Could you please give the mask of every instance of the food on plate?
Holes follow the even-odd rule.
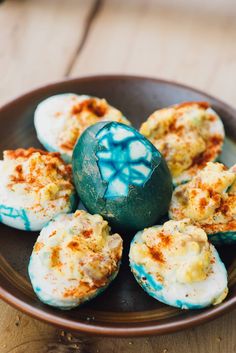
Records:
[[[63,158],[67,162],[71,162],[71,159],[74,146],[77,140],[85,129],[96,122],[107,121],[115,121],[130,124],[120,111],[108,104],[106,100],[84,95],[80,95],[69,93],[60,94],[47,98],[39,104],[35,112],[34,121],[38,139],[48,151],[53,151],[60,152]]]
[[[209,162],[189,183],[178,186],[173,193],[169,214],[171,219],[179,220],[187,217],[191,219],[192,223],[200,226],[207,233],[210,240],[214,243],[229,243],[236,242],[236,165],[228,169],[222,164]]]
[[[59,153],[51,153],[32,148],[26,149],[21,148],[14,150],[7,150],[3,153],[4,158],[0,163],[0,173],[1,177],[0,190],[0,221],[9,226],[19,229],[31,231],[37,230],[41,230],[52,218],[61,213],[66,213],[74,211],[77,205],[77,196],[75,188],[72,182],[72,173],[71,166],[66,164],[60,157]]]
[[[126,231],[143,229],[145,227],[155,224],[161,217],[167,213],[172,193],[172,182],[170,173],[164,159],[157,149],[142,135],[138,131],[131,127],[117,122],[105,122],[98,123],[90,127],[82,134],[75,147],[73,154],[72,162],[74,179],[77,190],[80,197],[87,210],[92,214],[97,213],[102,215],[112,226]]]
[[[144,136],[148,138],[163,155],[166,160],[172,175],[174,186],[188,181],[201,169],[205,166],[207,162],[216,160],[221,152],[224,140],[224,128],[220,118],[207,102],[186,102],[155,111],[141,126],[140,131]]]
[[[29,265],[29,274],[33,288],[36,294],[43,303],[62,309],[70,309],[78,306],[84,302],[90,300],[103,291],[116,276],[118,272],[122,253],[122,238],[117,234],[110,235],[110,229],[107,222],[99,215],[92,215],[82,210],[78,210],[73,214],[62,214],[58,216],[43,228],[34,246]]]
[[[208,242],[207,236],[203,229],[192,225],[188,219],[178,221],[169,221],[160,226],[156,226],[144,229],[136,234],[131,244],[129,257],[131,269],[137,281],[148,294],[158,300],[166,304],[184,309],[198,309],[221,303],[225,298],[228,292],[227,283],[227,271],[214,246]]]
[[[29,261],[28,271],[33,290],[41,302],[56,308],[67,310],[77,307],[102,293],[116,277],[119,271],[123,249],[123,242],[119,232],[125,235],[136,233],[131,243],[129,253],[130,267],[136,280],[150,296],[165,304],[182,309],[198,309],[219,304],[227,297],[228,283],[226,268],[213,244],[236,243],[236,165],[228,169],[217,161],[223,146],[225,134],[221,119],[207,102],[185,102],[155,111],[142,125],[139,133],[119,110],[111,106],[105,99],[84,95],[65,93],[52,96],[42,101],[36,108],[34,122],[38,139],[49,152],[33,148],[4,151],[4,157],[0,164],[1,177],[0,192],[0,221],[8,226],[27,231],[40,231]],[[87,211],[77,209],[79,197]],[[172,219],[165,222],[168,216]]]

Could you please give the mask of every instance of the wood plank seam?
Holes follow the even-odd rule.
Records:
[[[146,16],[141,6],[138,6],[139,0],[133,0],[135,4],[130,11],[130,16],[125,16],[129,11],[129,4],[132,0],[117,0],[117,8],[113,10],[113,4],[116,0],[107,1],[103,0],[98,13],[89,25],[89,31],[84,38],[83,47],[81,43],[85,28],[80,31],[80,41],[77,32],[80,21],[85,27],[96,1],[94,0],[82,21],[81,6],[76,12],[70,1],[36,0],[39,16],[33,8],[33,0],[26,1],[27,5],[21,11],[23,0],[15,0],[13,5],[0,19],[2,35],[1,40],[1,61],[2,101],[29,88],[33,85],[38,85],[62,78],[66,72],[71,76],[108,72],[112,73],[116,72],[162,76],[197,85],[200,89],[205,89],[234,105],[236,101],[234,88],[235,66],[235,27],[233,21],[224,19],[223,14],[213,21],[213,14],[205,21],[189,21],[190,15],[180,11],[179,15],[166,10],[155,13],[153,4],[148,7],[148,0],[140,0],[147,5]],[[236,318],[235,311],[204,326],[165,336],[131,339],[79,337],[31,318],[0,301],[0,324],[1,330],[0,353],[118,353],[122,352],[155,353],[172,353],[192,351],[199,353],[236,353],[235,330]],[[202,14],[206,13],[207,6],[214,10],[216,3],[222,3],[222,13],[229,2],[235,0],[209,0],[209,4],[204,4]],[[53,26],[52,5],[54,1],[59,26]],[[30,71],[30,66],[35,65],[33,59],[45,68],[38,73],[36,69]],[[0,11],[13,1],[0,0]],[[40,52],[33,43],[45,50],[42,56],[46,56],[46,60],[40,60]],[[155,2],[162,3],[178,3],[167,0],[150,0],[151,4]],[[41,22],[42,14],[40,7],[45,7],[45,17]],[[42,41],[38,44],[41,37],[46,37],[45,49]],[[49,50],[53,47],[62,47],[62,50]],[[179,0],[178,4],[183,4],[188,0]],[[54,31],[55,35],[48,37],[48,33]],[[54,63],[50,63],[50,57],[55,58]],[[132,51],[128,44],[133,41]],[[26,37],[28,45],[22,44]],[[99,61],[100,53],[105,56]],[[57,11],[63,7],[66,12]],[[51,45],[53,39],[60,39]],[[70,26],[70,31],[66,31],[66,26]],[[58,70],[53,70],[54,66],[59,66]],[[105,16],[100,17],[106,8]],[[199,0],[199,6],[205,2]],[[29,54],[35,50],[35,56]],[[79,54],[79,63],[75,62]],[[88,4],[88,0],[80,3]],[[71,3],[67,7],[62,4]],[[3,27],[10,30],[4,32]],[[74,32],[73,39],[69,36]],[[68,47],[65,43],[72,43]],[[71,12],[67,9],[71,6]],[[232,5],[230,12],[234,10]],[[62,27],[64,31],[58,31]],[[69,18],[70,22],[65,21]]]
[[[93,7],[92,7],[85,24],[84,28],[84,32],[81,39],[78,44],[77,48],[68,65],[65,71],[64,77],[69,77],[71,72],[73,69],[74,64],[82,51],[88,37],[91,28],[94,21],[101,9],[103,4],[103,0],[96,0]]]

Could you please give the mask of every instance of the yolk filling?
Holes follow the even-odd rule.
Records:
[[[135,262],[145,265],[147,271],[157,277],[162,278],[168,281],[183,283],[191,283],[204,280],[207,278],[211,264],[213,260],[211,254],[210,246],[208,242],[206,233],[201,229],[191,225],[189,220],[184,220],[182,221],[168,221],[161,227],[156,228],[154,227],[148,228],[143,231],[142,236],[143,243],[137,243],[132,246],[132,255],[131,255]]]

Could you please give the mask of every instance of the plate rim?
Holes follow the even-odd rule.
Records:
[[[202,311],[200,314],[181,319],[178,323],[174,322],[163,323],[157,324],[153,323],[146,326],[135,326],[130,325],[130,327],[125,326],[123,327],[118,327],[106,325],[95,325],[90,322],[89,323],[79,322],[75,322],[68,319],[58,318],[56,314],[45,313],[43,309],[36,308],[15,297],[0,286],[0,299],[1,299],[16,309],[33,318],[64,330],[80,333],[85,333],[89,335],[98,336],[123,337],[137,337],[168,334],[191,328],[211,321],[228,313],[232,309],[236,309],[236,296],[231,298],[223,305],[214,307],[214,310],[208,312]]]
[[[1,299],[22,312],[34,318],[61,328],[76,332],[81,332],[92,335],[122,337],[156,335],[171,333],[179,331],[208,322],[236,308],[236,295],[224,302],[219,306],[214,307],[214,310],[208,311],[203,311],[196,315],[184,317],[177,322],[157,323],[145,323],[137,325],[130,324],[129,327],[120,325],[119,327],[104,324],[96,325],[95,324],[72,320],[59,317],[55,314],[47,313],[42,309],[29,304],[15,296],[0,285],[0,299]],[[199,89],[173,80],[168,80],[149,76],[137,75],[112,74],[85,75],[72,78],[68,78],[50,83],[45,84],[24,92],[0,106],[0,114],[6,109],[20,101],[27,98],[36,93],[45,91],[66,83],[84,82],[88,81],[111,80],[129,80],[150,81],[156,83],[168,84],[173,86],[185,88],[187,90],[201,94],[208,98],[217,102],[232,115],[236,117],[236,109],[227,103],[218,98]]]

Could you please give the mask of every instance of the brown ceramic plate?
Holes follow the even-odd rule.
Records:
[[[35,296],[31,287],[27,273],[28,262],[37,233],[22,232],[0,224],[0,297],[20,310],[34,317],[66,329],[94,334],[121,336],[155,334],[160,334],[175,331],[199,324],[217,317],[236,307],[236,246],[220,248],[220,254],[228,269],[229,275],[229,295],[223,303],[215,307],[197,311],[183,311],[175,309],[158,302],[150,297],[139,287],[129,269],[127,257],[129,243],[127,239],[121,269],[117,278],[104,294],[80,308],[69,311],[61,311],[42,304]],[[209,101],[220,115],[224,122],[227,134],[231,139],[227,141],[222,158],[226,163],[231,164],[236,162],[235,158],[236,146],[231,141],[236,141],[236,110],[216,99],[197,90],[178,84],[161,80],[147,78],[126,76],[95,76],[69,80],[49,85],[30,92],[10,102],[0,109],[0,150],[13,149],[19,147],[42,147],[37,140],[33,124],[33,115],[36,105],[42,100],[54,94],[66,92],[72,92],[80,94],[87,94],[104,97],[127,116],[135,126],[139,127],[142,121],[155,109],[183,101]]]

